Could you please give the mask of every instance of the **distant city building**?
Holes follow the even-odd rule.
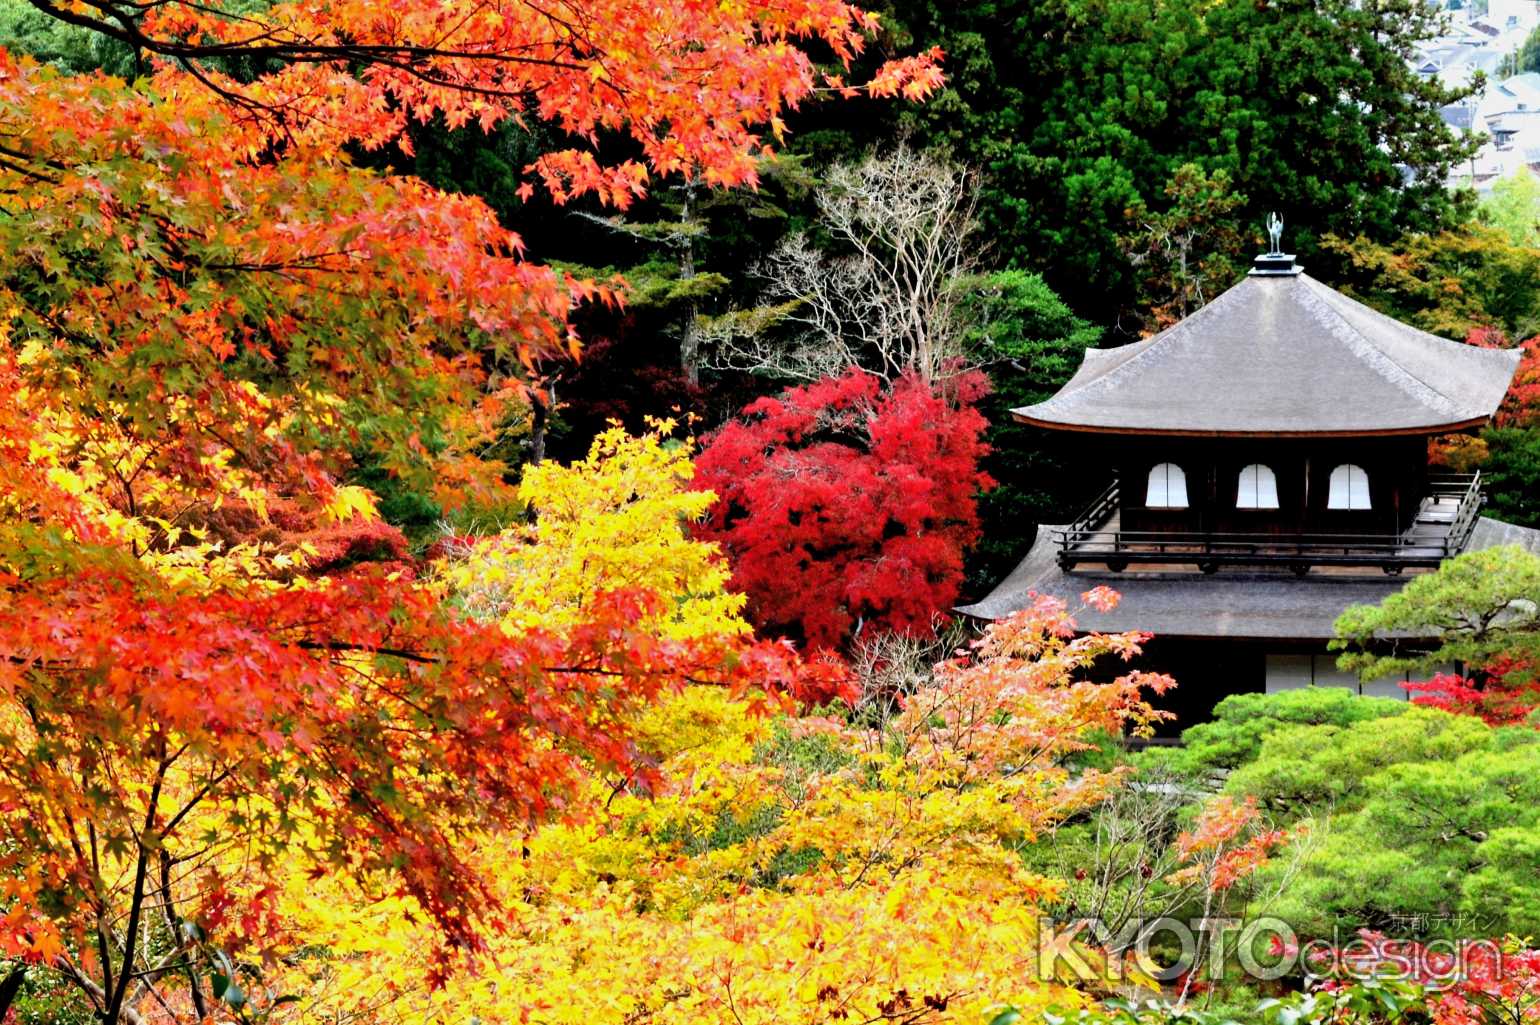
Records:
[[[1471,160],[1452,170],[1448,184],[1452,187],[1473,186],[1478,192],[1488,191],[1496,181],[1525,167],[1540,171],[1540,162],[1533,158],[1540,153],[1540,75],[1529,73],[1501,78],[1506,62],[1517,54],[1532,32],[1540,27],[1540,5],[1534,0],[1490,0],[1486,7],[1450,0],[1446,2],[1433,1],[1432,6],[1447,12],[1447,28],[1440,36],[1423,42],[1408,62],[1416,75],[1437,80],[1448,88],[1467,88],[1481,76],[1486,84],[1478,94],[1440,110],[1445,123],[1457,132],[1485,136],[1485,143]]]

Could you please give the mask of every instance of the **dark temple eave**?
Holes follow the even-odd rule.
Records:
[[[1490,422],[1490,415],[1483,415],[1457,422],[1439,425],[1373,429],[1304,430],[1209,430],[1132,427],[1067,423],[1040,419],[1027,414],[1021,409],[1011,411],[1013,419],[1020,423],[1047,429],[1084,433],[1170,437],[1255,438],[1319,438],[1352,437],[1431,436],[1478,430]]]

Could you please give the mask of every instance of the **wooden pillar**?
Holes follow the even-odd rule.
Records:
[[[1299,521],[1301,532],[1307,532],[1311,525],[1311,505],[1310,501],[1311,479],[1311,460],[1307,453],[1304,462],[1304,478],[1302,492],[1302,506]]]

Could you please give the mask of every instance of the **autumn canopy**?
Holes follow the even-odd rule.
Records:
[[[1144,25],[1147,13],[997,4],[884,3],[882,15],[828,0],[0,0],[0,1025],[591,1025],[975,1025],[1222,1025],[1264,993],[1233,974],[1210,1017],[1196,1009],[1241,943],[1225,936],[1173,981],[1130,947],[1057,935],[1054,916],[1227,916],[1292,899],[1324,929],[1405,910],[1383,880],[1463,879],[1458,898],[1521,937],[1540,922],[1531,890],[1540,820],[1533,691],[1499,705],[1461,676],[1434,709],[1308,693],[1227,698],[1181,747],[1134,744],[1177,728],[1163,698],[1176,681],[1140,666],[1150,634],[1082,630],[1121,601],[1107,586],[1043,597],[986,626],[949,616],[1013,541],[990,530],[1083,477],[1070,459],[1031,453],[1004,411],[1053,392],[1103,332],[1016,257],[987,258],[989,174],[1076,186],[1067,165],[1005,148],[991,168],[878,125],[960,108],[941,61],[924,23],[978,7],[1036,47],[1069,52],[1078,25]],[[1488,962],[1450,994],[1294,978],[1271,989],[1263,1025],[1476,1025],[1484,999],[1521,1007],[1503,1025],[1540,1024],[1540,960],[1513,938],[1524,974],[1500,985]],[[1384,631],[1485,588],[1495,627],[1450,656],[1531,674],[1534,566],[1465,563],[1357,623],[1367,661]],[[1190,218],[1115,203],[1152,224],[1144,255],[1242,206],[1225,174],[1180,174],[1209,198]],[[1280,5],[1201,5],[1185,35],[1226,41],[1224,19]],[[962,34],[969,91],[990,91],[985,32]],[[868,133],[795,148],[834,109]],[[1527,364],[1506,421],[1527,430],[1537,379]],[[1147,293],[1202,299],[1152,265]],[[1075,121],[1075,148],[1106,127],[1107,112]],[[1104,1002],[1132,991],[1176,1001],[1141,1009]],[[1423,779],[1464,788],[1457,799],[1414,796]],[[55,38],[90,41],[85,62],[49,50]],[[1020,137],[1030,96],[1003,86]],[[1083,972],[1038,960],[1045,938]],[[1347,91],[1354,116],[1383,106]]]
[[[489,127],[507,119],[548,124],[570,143],[530,162],[525,187],[626,207],[657,175],[685,175],[723,186],[752,185],[789,108],[821,90],[921,97],[940,80],[933,54],[901,61],[854,85],[830,71],[861,49],[874,18],[841,2],[638,5],[618,0],[555,3],[131,4],[38,1],[41,11],[131,45],[147,73],[135,84],[99,75],[72,78],[0,50],[0,606],[0,876],[0,953],[57,968],[78,982],[106,1021],[131,1012],[163,974],[203,972],[202,963],[137,970],[167,934],[192,963],[208,934],[230,925],[243,944],[262,944],[278,892],[266,881],[280,864],[371,876],[418,904],[449,947],[479,947],[495,898],[456,840],[495,826],[518,828],[561,809],[592,767],[644,782],[655,770],[630,740],[630,715],[642,701],[691,680],[773,690],[794,683],[794,658],[781,646],[752,647],[740,626],[671,637],[648,627],[662,596],[645,581],[598,580],[576,613],[520,629],[466,613],[451,581],[410,557],[403,537],[380,521],[368,490],[338,481],[362,462],[400,479],[429,481],[446,508],[518,504],[497,463],[476,458],[477,445],[522,404],[521,368],[580,346],[567,321],[575,303],[619,301],[615,290],[534,264],[481,201],[355,166],[348,153],[404,145],[409,120]],[[628,136],[634,157],[601,162],[595,142]],[[211,993],[195,981],[186,992],[199,1007],[235,984],[227,967]]]

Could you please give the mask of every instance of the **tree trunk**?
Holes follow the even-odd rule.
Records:
[[[686,319],[680,343],[680,364],[687,384],[693,388],[699,386],[701,332],[698,323],[698,305],[691,301],[686,314]],[[683,191],[683,205],[681,213],[681,223],[685,226],[679,257],[679,277],[681,281],[690,281],[696,276],[694,246],[694,237],[689,230],[692,223],[693,185],[686,185]]]
[[[0,983],[0,1021],[4,1021],[25,977],[25,967],[18,964]]]
[[[535,390],[532,411],[530,448],[530,462],[537,465],[544,460],[550,415],[555,403],[555,382],[551,381],[543,387]]]
[[[681,367],[687,384],[693,388],[699,385],[701,335],[697,307],[692,303],[687,312],[687,317],[680,344]]]

